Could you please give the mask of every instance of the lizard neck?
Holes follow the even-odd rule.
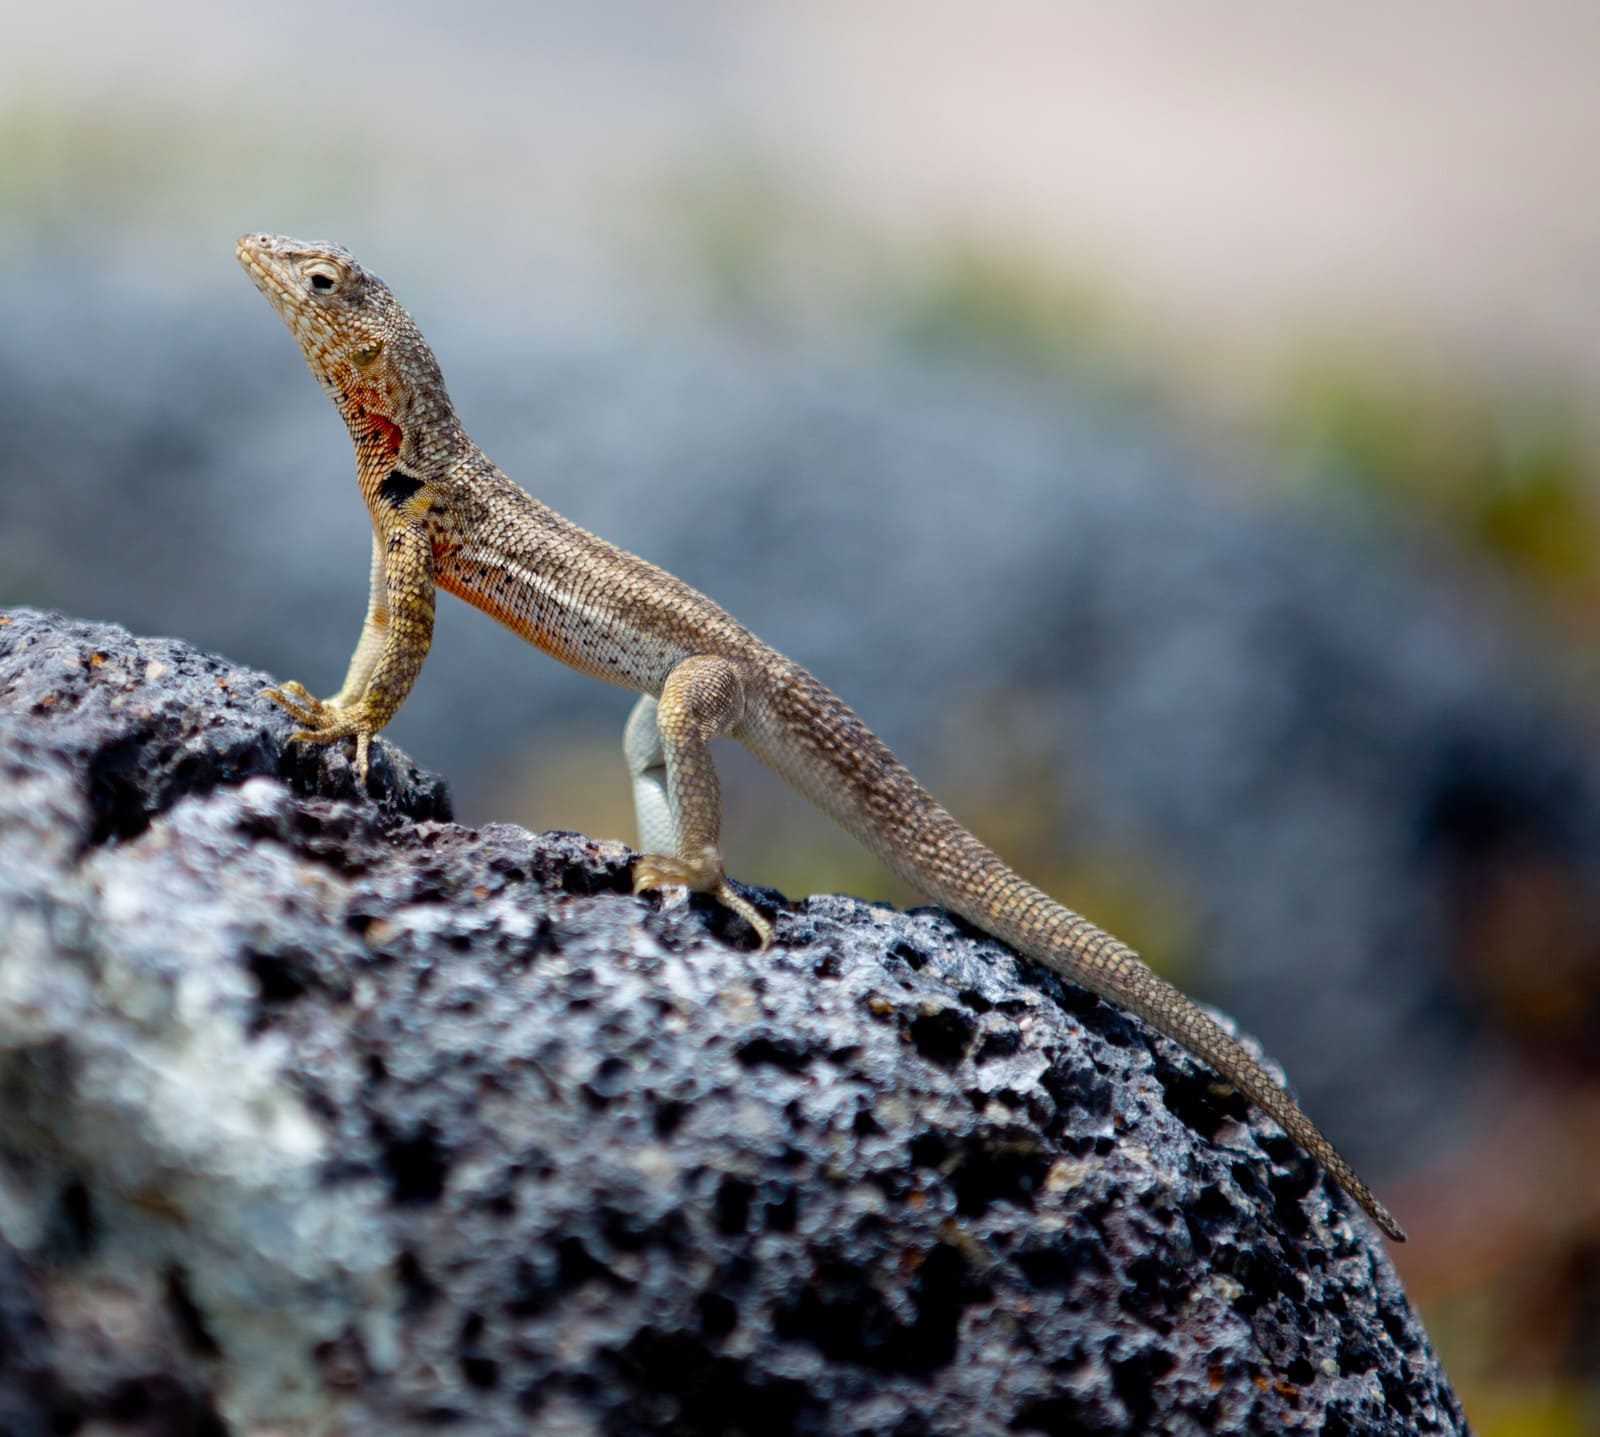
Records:
[[[355,449],[362,490],[370,500],[380,485],[396,471],[425,482],[444,472],[470,443],[456,416],[435,362],[425,348],[402,364],[385,357],[364,369],[353,366],[330,378],[327,386],[346,424]]]

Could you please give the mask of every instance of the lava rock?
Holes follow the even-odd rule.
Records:
[[[768,953],[723,909],[632,896],[627,848],[564,834],[451,824],[442,785],[383,744],[363,794],[343,753],[291,746],[292,721],[255,694],[266,678],[178,644],[16,608],[0,617],[0,1421],[23,1437],[110,1422],[137,1433],[311,1432],[912,1434],[1466,1431],[1462,1414],[1373,1230],[1301,1151],[1188,1055],[1132,1017],[1031,967],[942,912],[756,892],[778,925]]]

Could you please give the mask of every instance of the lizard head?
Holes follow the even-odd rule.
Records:
[[[420,397],[436,406],[448,404],[435,359],[407,312],[379,277],[367,270],[342,245],[257,233],[241,235],[236,246],[237,258],[293,334],[315,376],[353,424],[376,413],[397,421],[414,412]]]

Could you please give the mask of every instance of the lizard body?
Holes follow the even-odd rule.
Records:
[[[340,246],[255,234],[238,240],[238,258],[295,336],[309,365],[344,417],[355,445],[359,484],[373,524],[371,597],[360,639],[340,692],[322,702],[293,682],[265,692],[305,726],[294,737],[315,744],[354,738],[358,776],[365,780],[370,739],[395,715],[431,646],[435,588],[463,597],[548,653],[585,673],[641,693],[623,735],[644,851],[635,866],[635,892],[677,886],[713,895],[748,921],[765,947],[773,926],[726,878],[720,846],[721,799],[708,742],[719,735],[735,738],[859,840],[908,883],[1042,965],[1139,1015],[1208,1063],[1276,1120],[1397,1241],[1404,1236],[1394,1219],[1287,1093],[1236,1040],[1120,942],[1022,879],[938,804],[852,711],[803,668],[768,647],[708,598],[666,572],[565,520],[511,481],[471,441],[456,416],[432,351],[389,289]]]

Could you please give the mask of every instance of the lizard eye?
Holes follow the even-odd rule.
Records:
[[[329,263],[317,261],[306,266],[304,272],[311,287],[320,292],[331,291],[337,285],[339,278],[338,271]]]

